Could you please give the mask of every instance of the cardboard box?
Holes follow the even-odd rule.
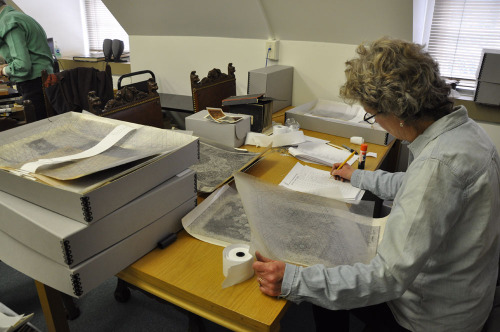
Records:
[[[64,181],[65,186],[57,187],[20,176],[4,170],[0,170],[0,190],[51,210],[86,224],[100,219],[161,183],[181,172],[199,161],[199,143],[197,138],[178,132],[139,125],[131,123],[89,115],[70,112],[12,129],[0,133],[0,141],[5,142],[10,140],[14,137],[22,137],[30,134],[31,130],[37,130],[37,125],[49,123],[55,125],[68,117],[91,117],[93,121],[100,121],[110,123],[115,125],[124,123],[132,127],[145,129],[146,133],[156,131],[155,136],[160,132],[164,140],[163,144],[174,146],[173,150],[145,160],[141,160],[86,176],[80,179]]]
[[[179,231],[182,227],[181,218],[196,206],[196,196],[193,197],[159,219],[116,244],[72,268],[57,263],[49,259],[6,234],[0,231],[0,259],[8,265],[32,278],[66,294],[76,297],[80,297],[93,289],[109,278],[113,276],[156,247],[158,242],[169,234]]]
[[[86,225],[6,193],[0,191],[0,230],[31,249],[60,264],[72,267],[113,245],[148,225],[177,207],[192,197],[196,194],[196,173],[191,170],[186,170],[147,192],[91,225]]]
[[[240,117],[243,119],[233,124],[225,123],[217,123],[205,117],[209,114],[207,110],[203,110],[185,118],[186,130],[193,131],[194,135],[214,141],[220,144],[232,147],[240,147],[245,141],[246,136],[250,129],[250,116],[238,114],[225,113],[227,116]]]
[[[299,124],[301,129],[305,129],[348,138],[355,136],[360,136],[364,138],[365,142],[382,145],[387,145],[395,138],[378,125],[371,126],[366,124],[349,123],[349,121],[333,119],[332,118],[328,119],[316,116],[308,115],[318,102],[318,100],[314,100],[314,101],[298,106],[285,112],[285,121],[289,118],[294,118]]]
[[[275,65],[253,70],[248,72],[248,83],[247,94],[253,94],[262,93],[269,97],[274,99],[272,107],[272,113],[276,112],[288,106],[292,105],[293,77],[293,66]]]

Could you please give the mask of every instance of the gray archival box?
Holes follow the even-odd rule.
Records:
[[[247,94],[255,94],[264,93],[266,97],[274,98],[272,112],[274,113],[292,104],[293,74],[293,66],[276,65],[253,70],[248,72],[248,83]]]
[[[0,230],[18,241],[57,263],[71,267],[75,266],[145,227],[196,195],[196,188],[195,171],[187,170],[173,177],[99,220],[89,225],[84,224],[4,192],[0,191]]]

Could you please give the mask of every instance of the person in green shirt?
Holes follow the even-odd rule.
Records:
[[[47,37],[45,32],[41,26],[31,17],[15,10],[6,4],[5,0],[0,0],[0,55],[5,59],[7,63],[0,66],[1,74],[8,77],[10,81],[16,84],[16,88],[22,96],[23,100],[31,100],[35,107],[36,119],[39,120],[47,117],[41,79],[41,71],[45,69],[49,74],[53,72],[53,61],[52,54],[47,42]]]

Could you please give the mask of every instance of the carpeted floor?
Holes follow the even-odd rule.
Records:
[[[75,332],[112,332],[116,331],[123,332],[158,331],[167,332],[188,331],[188,318],[186,314],[172,305],[159,302],[141,292],[132,290],[131,299],[125,303],[119,303],[114,298],[114,292],[116,284],[116,278],[111,278],[81,298],[75,301],[81,312],[79,317],[69,323],[70,331]],[[0,302],[16,312],[26,314],[35,313],[31,323],[42,332],[48,332],[33,280],[0,261]],[[300,332],[314,331],[314,323],[310,304],[304,303],[299,305],[292,304],[281,321],[281,331]],[[203,319],[203,325],[207,332],[220,332],[229,330]]]

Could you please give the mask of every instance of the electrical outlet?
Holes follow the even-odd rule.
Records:
[[[266,41],[266,54],[268,59],[273,60],[278,60],[279,56],[278,55],[279,48],[278,50],[279,41],[277,40],[270,40]]]

